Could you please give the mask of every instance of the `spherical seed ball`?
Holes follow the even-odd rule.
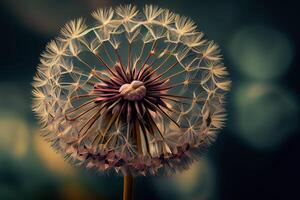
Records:
[[[177,170],[185,169],[193,160],[198,158],[206,147],[214,140],[216,131],[224,125],[225,113],[223,106],[225,93],[229,90],[230,82],[227,77],[228,73],[223,65],[217,44],[203,39],[203,33],[196,31],[196,25],[189,18],[177,15],[167,10],[152,6],[146,6],[141,13],[135,6],[127,5],[115,8],[100,9],[92,13],[94,21],[87,26],[83,19],[73,20],[63,28],[59,37],[49,43],[41,57],[40,64],[33,85],[34,102],[33,108],[40,120],[47,140],[70,160],[77,164],[104,172],[113,171],[121,174],[144,175],[171,174]]]

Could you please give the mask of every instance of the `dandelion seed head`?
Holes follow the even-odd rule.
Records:
[[[45,138],[69,160],[78,165],[96,169],[102,172],[115,172],[120,174],[145,175],[170,174],[178,170],[186,169],[192,161],[200,157],[205,149],[214,141],[217,131],[225,125],[224,97],[230,86],[230,81],[217,45],[204,39],[203,33],[198,32],[195,24],[191,19],[177,15],[168,10],[149,5],[145,6],[142,13],[133,5],[126,5],[115,8],[99,9],[91,14],[95,21],[92,26],[86,25],[85,20],[81,19],[71,21],[63,28],[59,37],[49,43],[41,57],[33,85],[33,109],[39,118],[42,125]]]

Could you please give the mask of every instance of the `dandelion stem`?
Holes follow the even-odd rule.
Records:
[[[138,153],[141,154],[143,153],[142,148],[141,138],[141,134],[139,124],[139,123],[136,119],[135,124],[135,126],[136,140]]]
[[[132,175],[127,175],[125,176],[124,177],[123,193],[123,200],[133,200],[133,179]]]

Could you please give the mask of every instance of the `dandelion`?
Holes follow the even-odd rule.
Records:
[[[205,40],[202,33],[197,32],[195,23],[188,18],[177,15],[168,10],[163,9],[150,5],[145,7],[141,13],[135,6],[127,5],[112,9],[100,9],[92,13],[95,21],[89,25],[82,19],[74,20],[67,24],[61,31],[61,35],[47,45],[46,50],[41,57],[41,61],[33,85],[34,89],[33,93],[34,97],[33,109],[41,121],[45,138],[52,143],[53,147],[63,153],[67,159],[78,165],[96,169],[102,172],[112,172],[125,175],[127,183],[131,182],[130,176],[166,174],[170,175],[176,171],[186,169],[192,161],[200,157],[203,151],[213,142],[217,130],[223,127],[226,115],[224,108],[224,96],[229,89],[230,83],[227,77],[228,73],[223,65],[218,47],[215,43]]]

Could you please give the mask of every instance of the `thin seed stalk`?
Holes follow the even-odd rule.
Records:
[[[124,179],[123,192],[123,200],[133,200],[133,179],[132,175],[125,175],[123,181]]]

